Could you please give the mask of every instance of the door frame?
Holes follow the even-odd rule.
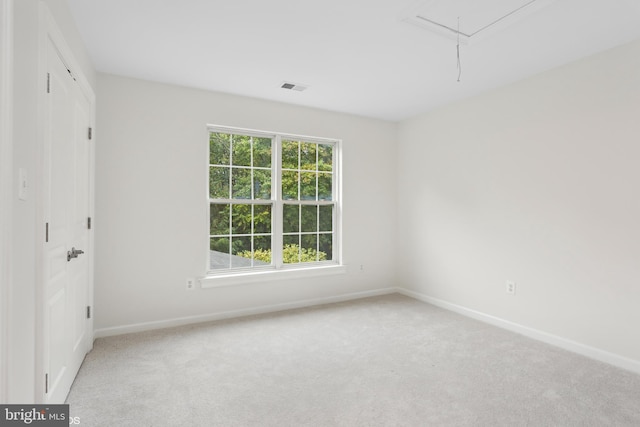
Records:
[[[37,160],[36,221],[36,236],[45,236],[46,230],[46,200],[43,190],[47,178],[43,173],[44,169],[46,140],[47,136],[45,127],[47,95],[46,91],[48,63],[47,54],[47,45],[50,41],[58,51],[60,57],[71,72],[81,91],[90,102],[90,126],[93,130],[89,151],[89,214],[92,219],[92,224],[88,238],[89,245],[86,252],[88,259],[88,270],[89,280],[87,302],[92,308],[91,318],[88,319],[87,332],[90,343],[89,349],[93,347],[94,333],[93,321],[94,273],[94,225],[95,199],[94,195],[95,185],[95,94],[65,39],[62,32],[56,23],[51,12],[44,3],[40,1],[39,6],[38,87],[38,136],[39,154]],[[44,237],[36,246],[36,336],[35,347],[36,351],[35,384],[35,392],[36,402],[41,403],[46,401],[45,385],[46,363],[44,359],[46,338],[44,333],[45,281],[44,273],[45,262]]]
[[[13,125],[13,0],[0,0],[0,175],[0,203],[2,207],[0,211],[0,402],[8,402],[9,392],[8,379],[9,373],[9,355],[10,303],[12,276],[12,258],[11,251],[12,247],[13,189],[13,141],[12,137]]]

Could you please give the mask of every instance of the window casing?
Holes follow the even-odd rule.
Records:
[[[209,206],[209,250],[207,267],[208,275],[225,275],[238,273],[322,267],[340,264],[340,210],[339,141],[328,139],[281,134],[215,126],[209,126],[209,174],[208,184]]]

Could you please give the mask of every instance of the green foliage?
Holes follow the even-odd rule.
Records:
[[[223,253],[229,253],[229,239],[227,238],[221,238],[219,239],[210,239],[210,250]]]
[[[282,192],[284,200],[332,200],[332,192],[333,146],[326,144],[319,144],[284,140],[282,144]]]
[[[220,133],[210,133],[210,174],[209,179],[210,197],[220,199],[263,199],[267,200],[271,198],[271,169],[272,143],[270,139]],[[333,196],[332,192],[333,174],[333,146],[329,144],[320,144],[285,140],[282,144],[282,195],[285,200],[331,200]]]
[[[232,254],[244,251],[248,246],[250,249],[251,245],[250,238],[244,237],[238,238],[234,238],[231,242],[231,249],[230,246],[230,240],[227,236],[222,238],[214,238],[210,239],[210,250],[227,254],[232,252]]]
[[[271,264],[271,249],[256,249],[253,253],[249,250],[238,252],[237,255],[242,257],[251,259],[252,258],[256,260]]]
[[[210,159],[209,192],[211,198],[224,199],[260,199],[267,200],[271,198],[271,166],[272,144],[271,139],[218,133],[210,133]]]
[[[300,250],[299,246],[294,244],[288,244],[284,246],[283,255],[283,262],[286,264],[322,261],[327,260],[326,253],[310,248],[303,248]],[[271,263],[271,250],[258,249],[253,252],[249,251],[243,251],[236,254],[246,258],[253,258],[267,263]]]

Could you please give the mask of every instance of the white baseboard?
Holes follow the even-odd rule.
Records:
[[[461,306],[428,296],[424,294],[401,288],[397,288],[397,292],[404,295],[457,313],[531,338],[584,356],[593,359],[640,374],[640,361],[628,358],[558,336],[534,329],[499,318]]]
[[[218,320],[275,312],[293,309],[360,299],[370,297],[390,294],[398,292],[398,288],[385,288],[375,290],[359,292],[327,297],[295,301],[291,302],[234,310],[220,312],[203,315],[185,317],[149,322],[98,329],[94,331],[94,337],[99,338],[146,331],[186,325]]]
[[[205,322],[294,309],[353,300],[376,296],[398,293],[457,313],[528,337],[608,364],[640,374],[640,361],[628,358],[558,336],[534,329],[439,299],[431,297],[421,293],[401,288],[390,287],[376,290],[359,292],[327,297],[303,300],[214,313],[203,315],[185,317],[106,328],[98,329],[94,332],[95,338],[99,338],[193,324]]]

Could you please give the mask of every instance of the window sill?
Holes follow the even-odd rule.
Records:
[[[327,266],[273,270],[230,273],[228,274],[211,275],[204,277],[199,280],[201,288],[211,288],[232,286],[269,281],[317,277],[333,275],[346,274],[348,268],[344,265],[331,265]]]

